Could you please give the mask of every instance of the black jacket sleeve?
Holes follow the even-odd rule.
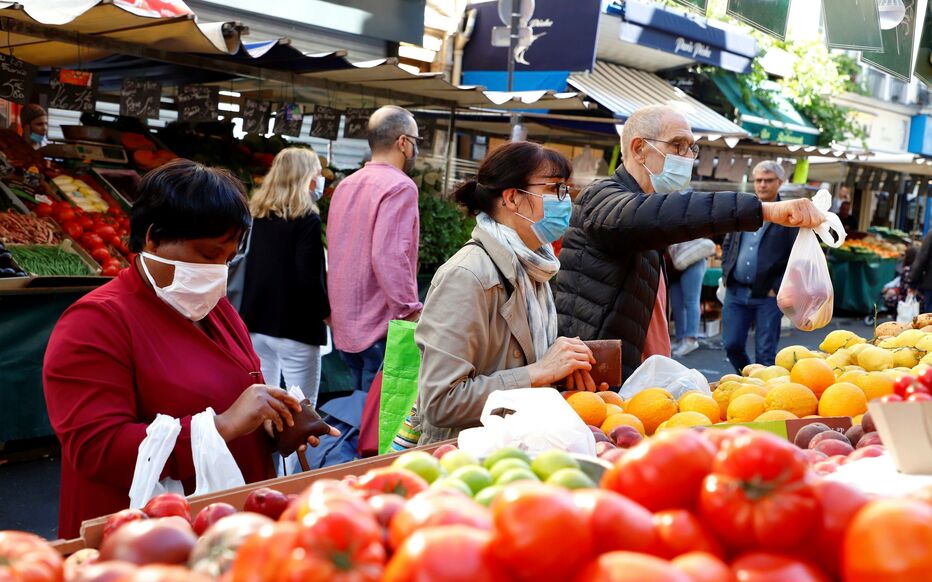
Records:
[[[329,317],[330,313],[329,301],[326,286],[326,277],[322,238],[321,220],[317,214],[312,213],[301,220],[300,229],[296,237],[295,262],[295,269],[297,285],[302,295],[315,303],[316,310],[322,319]]]
[[[754,231],[763,224],[762,204],[754,194],[731,192],[706,193],[689,191],[666,194],[640,194],[624,190],[615,183],[610,183],[584,197],[583,202],[583,227],[591,242],[607,252],[619,248],[642,251],[660,249],[675,243],[737,231]]]
[[[910,282],[912,287],[916,288],[922,283],[928,268],[929,256],[932,249],[932,232],[930,232],[923,241],[919,251],[913,264],[910,271]]]

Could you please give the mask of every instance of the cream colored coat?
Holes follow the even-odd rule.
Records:
[[[475,228],[471,239],[483,245],[467,244],[442,266],[433,278],[415,334],[415,339],[421,354],[416,424],[421,430],[420,445],[455,438],[462,429],[477,426],[487,397],[493,391],[527,387],[531,385],[527,365],[536,361],[525,302],[516,289],[516,275],[512,260],[513,254],[482,229]],[[511,283],[510,295],[502,282],[502,274]]]

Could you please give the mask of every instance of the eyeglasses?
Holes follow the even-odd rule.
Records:
[[[554,193],[559,200],[562,201],[569,197],[573,189],[566,182],[556,182],[552,183],[531,183],[527,186],[544,186],[553,187],[556,191]],[[519,191],[542,198],[542,195],[531,192],[518,188]]]
[[[642,138],[648,141],[659,143],[662,143],[674,146],[676,149],[676,155],[685,156],[691,152],[694,157],[698,156],[700,149],[697,143],[689,144],[684,141],[667,141],[650,138]]]
[[[413,140],[414,140],[414,145],[419,145],[423,143],[424,139],[424,138],[416,136],[414,136],[406,134],[402,134],[402,138],[403,137]]]

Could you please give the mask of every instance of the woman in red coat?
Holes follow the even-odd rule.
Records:
[[[262,384],[259,361],[252,348],[246,327],[225,297],[228,263],[234,256],[251,220],[243,187],[230,173],[179,159],[148,174],[139,185],[139,198],[132,211],[130,249],[141,254],[118,277],[76,302],[62,316],[51,336],[44,361],[44,390],[51,423],[62,445],[59,535],[68,538],[77,535],[82,521],[127,508],[138,448],[149,425],[159,413],[180,419],[182,429],[162,476],[182,481],[188,495],[194,491],[195,472],[192,460],[190,418],[212,406],[219,434],[224,438],[247,483],[274,477],[272,463],[273,441],[262,426],[271,423],[279,429],[302,407],[284,391]]]

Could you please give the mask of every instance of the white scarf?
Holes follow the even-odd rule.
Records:
[[[558,331],[555,305],[549,282],[559,271],[560,264],[554,252],[551,244],[545,244],[535,251],[528,248],[515,230],[497,222],[485,213],[478,213],[476,225],[512,252],[513,258],[512,262],[516,272],[517,290],[523,295],[527,308],[529,326],[534,346],[536,359],[540,360],[556,339]]]

